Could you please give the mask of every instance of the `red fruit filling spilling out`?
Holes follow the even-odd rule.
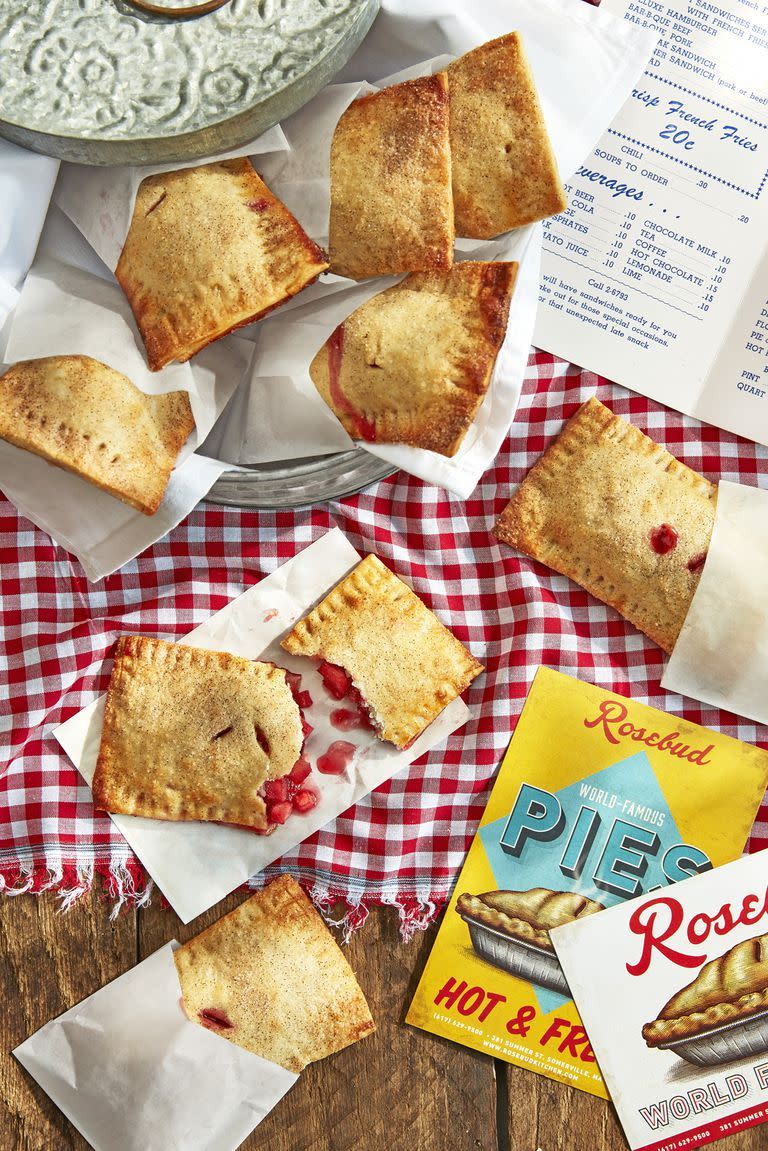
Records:
[[[234,1025],[226,1013],[222,1010],[214,1008],[200,1010],[199,1015],[200,1022],[206,1027],[213,1030],[229,1030],[234,1028]]]
[[[337,709],[331,713],[331,722],[333,726],[342,731],[357,729],[373,729],[365,702],[358,689],[352,685],[351,678],[344,668],[323,660],[318,668],[326,690],[331,697],[337,700],[347,699],[352,707]]]
[[[261,834],[270,834],[277,825],[283,825],[293,812],[301,814],[308,812],[317,804],[319,797],[314,791],[304,785],[312,770],[311,764],[304,755],[302,746],[302,753],[289,773],[279,778],[266,781],[260,789],[260,795],[265,801],[268,826]],[[286,680],[301,713],[302,732],[305,741],[313,729],[304,716],[302,708],[312,704],[310,693],[301,690],[302,676],[298,673],[286,671]]]
[[[686,566],[691,573],[696,573],[702,570],[706,561],[707,555],[708,553],[705,551],[691,558]]]
[[[262,211],[268,207],[269,201],[263,198],[260,198],[247,202],[247,207],[253,211]]]
[[[324,774],[343,774],[351,762],[357,749],[353,743],[341,740],[333,742],[326,752],[317,759],[317,770]]]
[[[352,687],[351,679],[345,670],[339,666],[323,660],[318,667],[318,671],[322,679],[326,691],[336,700],[343,700]]]
[[[650,542],[653,549],[658,555],[664,555],[672,551],[677,546],[678,540],[678,532],[670,525],[665,523],[652,530],[650,537]]]

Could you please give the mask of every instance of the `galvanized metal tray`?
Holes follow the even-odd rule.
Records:
[[[141,164],[183,161],[213,155],[244,144],[299,108],[336,74],[363,40],[378,11],[379,0],[2,0],[0,7],[0,135],[27,148],[67,160],[89,164]]]
[[[360,448],[340,453],[263,465],[243,471],[224,472],[207,496],[208,501],[222,505],[263,509],[298,508],[351,495],[390,475],[397,469]]]

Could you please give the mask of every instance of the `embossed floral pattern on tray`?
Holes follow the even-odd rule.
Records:
[[[4,0],[0,5],[0,118],[36,132],[90,139],[137,139],[193,132],[239,113],[306,74],[344,35],[364,0],[232,0],[221,9],[194,19],[146,18],[126,0]]]

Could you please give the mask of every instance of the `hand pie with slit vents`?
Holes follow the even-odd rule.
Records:
[[[283,670],[270,663],[255,662],[224,652],[211,651],[139,636],[120,637],[107,695],[100,749],[92,787],[95,806],[109,812],[167,820],[198,820],[231,823],[261,829],[268,827],[267,808],[259,790],[265,781],[287,775],[300,757],[303,744],[302,718]]]
[[[379,737],[401,748],[407,747],[453,699],[460,695],[484,668],[411,590],[374,555],[368,555],[283,639],[282,646],[291,653],[319,659],[343,669],[362,698]]]
[[[662,1009],[657,1019],[643,1026],[642,1035],[650,1048],[701,1035],[712,1029],[768,1011],[768,934],[741,941],[724,954],[702,966],[696,978],[672,997]],[[727,1058],[738,1059],[739,1039],[736,1028],[732,1033]],[[743,1053],[751,1055],[755,1051],[747,1047]]]
[[[492,529],[498,539],[578,582],[588,591],[617,610],[667,652],[673,649],[698,583],[714,525],[717,487],[677,460],[641,432],[592,397],[575,413],[559,436],[529,472]]]
[[[148,516],[154,514],[161,503],[179,451],[195,427],[187,392],[176,391],[162,395],[146,395],[121,373],[88,356],[55,356],[19,362],[0,377],[0,438],[77,475]]]
[[[340,325],[313,359],[309,373],[317,389],[351,437],[370,442],[403,443],[454,456],[486,395],[498,353],[505,337],[510,303],[518,268],[517,263],[465,261],[454,265],[449,272],[417,272],[365,302]]]
[[[604,906],[578,893],[557,891],[544,888],[536,888],[525,891],[492,891],[477,895],[462,894],[457,901],[456,910],[459,915],[510,937],[545,949],[554,955],[555,951],[549,933],[551,929],[604,910]]]
[[[187,1017],[249,1051],[297,1074],[310,1062],[327,1057],[372,1033],[376,1029],[367,1004],[350,966],[318,912],[292,876],[281,875],[226,916],[173,952]]]
[[[331,150],[331,200],[329,234],[331,271],[358,280],[373,276],[431,269],[445,270],[452,266],[454,236],[447,80],[443,74],[410,80],[355,100],[343,114],[335,130]]]
[[[131,224],[115,273],[129,301],[146,348],[150,368],[156,371],[175,360],[184,362],[214,340],[265,315],[311,283],[328,267],[324,252],[309,238],[293,215],[262,181],[247,158],[240,158],[149,176],[139,186]]]
[[[450,96],[450,136],[455,227],[458,236],[486,239],[555,214],[568,205],[549,140],[533,78],[519,33],[513,32],[472,50],[447,67]]]

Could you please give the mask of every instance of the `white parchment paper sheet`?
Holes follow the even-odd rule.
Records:
[[[180,1005],[181,991],[173,960],[174,943],[167,944],[137,966],[44,1026],[13,1051],[15,1056],[96,1151],[234,1151],[298,1079],[296,1075],[241,1048],[189,1020]]]
[[[314,703],[305,713],[314,730],[307,741],[305,753],[313,764],[334,740],[345,739],[360,748],[346,775],[320,775],[315,769],[309,779],[320,789],[320,803],[306,815],[295,814],[269,836],[205,822],[175,822],[116,815],[112,819],[184,923],[191,920],[427,751],[436,746],[467,721],[469,710],[460,698],[452,702],[407,751],[399,751],[367,731],[339,732],[330,723],[330,711],[340,706],[327,695],[311,660],[291,656],[279,646],[279,638],[360,560],[357,552],[338,529],[332,530],[184,637],[184,643],[213,650],[225,650],[247,658],[269,660],[302,674],[302,688],[309,690]],[[100,742],[104,703],[104,695],[56,729],[53,733],[88,783],[92,782]]]
[[[33,153],[4,140],[0,140],[0,327],[16,302],[17,292],[33,259],[45,218],[59,167],[58,160]]]
[[[715,524],[703,572],[682,629],[662,679],[662,687],[705,702],[762,723],[768,723],[768,507],[768,491],[723,481],[719,483]]]
[[[247,375],[254,348],[252,342],[234,337],[212,344],[195,358],[194,364],[174,364],[156,373],[150,372],[127,300],[118,286],[93,272],[56,258],[52,251],[64,249],[69,259],[81,257],[68,235],[69,221],[61,220],[65,228],[53,226],[49,243],[47,230],[5,332],[6,343],[1,357],[8,363],[50,355],[79,354],[91,356],[122,372],[140,389],[152,395],[178,389],[187,390],[197,426],[180,453],[161,506],[153,516],[147,517],[76,475],[54,467],[38,456],[0,441],[0,485],[17,507],[56,541],[77,556],[91,580],[97,580],[114,571],[172,529],[198,504],[227,465],[192,452],[206,437],[237,387]]]

